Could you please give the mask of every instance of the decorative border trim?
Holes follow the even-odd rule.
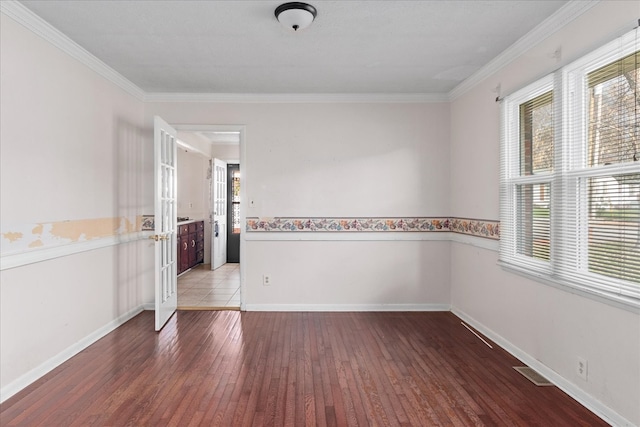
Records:
[[[499,240],[500,236],[500,225],[499,221],[479,220],[475,219],[461,218],[454,217],[449,219],[450,230],[455,233],[479,237],[490,238],[488,239]]]
[[[142,215],[134,217],[96,218],[36,223],[0,224],[0,271],[60,257],[144,239],[152,233],[143,226],[145,219],[153,221],[153,216]]]
[[[450,311],[465,322],[472,326],[512,355],[541,374],[548,379],[559,388],[606,422],[615,426],[633,426],[634,424],[562,376],[504,338],[495,332],[461,310],[452,306]]]
[[[61,352],[45,361],[39,365],[0,389],[0,404],[17,393],[80,352],[128,321],[143,311],[143,306],[141,305],[120,316],[65,349]]]
[[[600,0],[589,0],[587,1],[577,0],[570,1],[548,18],[526,34],[483,67],[475,73],[466,79],[449,92],[449,100],[453,101],[467,92],[487,78],[500,70],[519,57],[524,53],[568,24],[589,10],[600,2]]]
[[[495,240],[499,240],[500,227],[499,221],[495,221],[450,217],[414,217],[392,218],[366,217],[351,218],[347,217],[318,218],[306,217],[251,217],[246,219],[245,230],[250,233],[257,232],[351,232],[450,232]]]
[[[449,218],[372,218],[368,217],[352,218],[312,218],[262,217],[260,218],[246,218],[246,232],[268,232],[272,231],[283,232],[385,232],[389,231],[404,232],[449,231]]]
[[[17,1],[9,0],[2,0],[0,3],[0,11],[13,19],[34,33],[85,65],[98,74],[119,87],[140,101],[144,101],[145,93],[143,90],[109,66],[82,47],[57,29],[34,13],[28,8]]]

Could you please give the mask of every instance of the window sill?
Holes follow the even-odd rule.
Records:
[[[577,284],[573,284],[530,271],[518,266],[498,260],[498,265],[504,270],[537,282],[546,285],[562,290],[569,293],[589,298],[593,300],[635,313],[640,314],[640,300],[622,295],[612,293],[591,288]]]

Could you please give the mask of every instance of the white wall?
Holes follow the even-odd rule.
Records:
[[[445,216],[449,210],[448,178],[449,148],[449,113],[447,104],[231,104],[209,103],[147,103],[145,120],[149,123],[155,114],[174,124],[246,125],[245,158],[241,166],[247,201],[254,200],[255,208],[247,208],[245,215],[252,217],[293,217],[297,216],[370,217]],[[419,305],[448,304],[449,242],[343,242],[324,234],[325,242],[273,241],[277,237],[261,235],[259,241],[246,241],[245,302],[249,308],[278,305],[321,305],[411,304]],[[264,273],[273,275],[274,284],[268,288],[261,286]],[[408,287],[409,277],[419,281]],[[326,269],[334,282],[329,283]]]
[[[208,205],[209,201],[208,193],[209,187],[207,176],[207,172],[209,165],[209,159],[197,154],[187,152],[178,146],[177,163],[178,170],[177,185],[177,208],[178,216],[188,217],[192,219],[204,219],[208,217],[209,207]]]
[[[211,261],[211,229],[209,221],[210,205],[210,180],[207,176],[210,159],[200,154],[193,152],[187,152],[184,148],[178,147],[177,164],[177,169],[178,173],[177,180],[177,206],[178,216],[198,220],[204,220],[205,230],[204,263],[208,265]],[[179,131],[179,138],[182,138],[183,133]]]
[[[211,151],[212,157],[229,162],[239,161],[240,157],[240,153],[239,144],[212,144]]]
[[[184,143],[183,149],[188,149],[194,153],[198,153],[207,157],[211,157],[209,155],[211,148],[211,142],[201,135],[195,132],[182,131],[178,130],[177,133],[177,137],[180,143]]]
[[[149,145],[149,129],[143,129],[143,104],[2,13],[0,24],[0,152],[0,215],[2,222],[2,254],[9,253],[20,238],[6,238],[14,230],[36,225],[57,224],[69,236],[77,230],[79,234],[69,246],[101,240],[95,236],[104,236],[103,226],[116,218],[132,219],[131,228],[111,231],[110,238],[128,238],[134,234],[139,215],[153,212],[151,184],[153,159]],[[148,284],[153,282],[153,252],[148,241],[135,241],[0,271],[0,386],[4,392],[31,379],[30,372],[113,322],[139,308],[144,301],[154,301]],[[55,229],[50,240],[38,244],[56,244]],[[27,248],[33,255],[40,249]]]
[[[454,312],[471,317],[479,327],[500,337],[514,349],[524,352],[534,361],[540,362],[568,382],[596,406],[608,407],[634,424],[640,424],[640,317],[637,313],[580,295],[555,288],[505,272],[497,264],[497,252],[451,243],[451,301]],[[451,214],[455,216],[498,220],[499,215],[498,196],[499,172],[499,109],[493,90],[500,83],[503,95],[508,94],[631,29],[640,15],[640,2],[609,1],[601,3],[451,103]],[[576,373],[577,356],[588,359],[588,382],[581,380]],[[559,46],[563,54],[559,63],[551,56]]]
[[[423,309],[429,307],[446,311],[449,306],[449,242],[398,241],[253,241],[248,245],[247,256],[250,267],[246,280],[249,284],[258,284],[249,287],[246,295],[250,309],[272,309],[292,307],[313,310],[378,310],[390,308]],[[271,286],[261,286],[262,277],[265,273],[270,275]]]

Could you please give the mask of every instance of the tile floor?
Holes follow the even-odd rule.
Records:
[[[178,277],[178,309],[239,309],[240,305],[240,272],[238,263],[228,263],[213,271],[210,268],[210,264],[203,264],[198,266]]]

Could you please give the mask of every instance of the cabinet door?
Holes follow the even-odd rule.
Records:
[[[204,221],[201,221],[195,224],[197,225],[196,229],[196,263],[202,263],[204,260]]]
[[[180,240],[181,244],[181,270],[184,271],[190,268],[191,264],[189,258],[189,235],[185,235],[187,236],[182,236]]]
[[[194,232],[195,233],[190,233],[188,236],[188,247],[189,267],[191,267],[196,264],[197,247],[196,238],[196,233]]]

